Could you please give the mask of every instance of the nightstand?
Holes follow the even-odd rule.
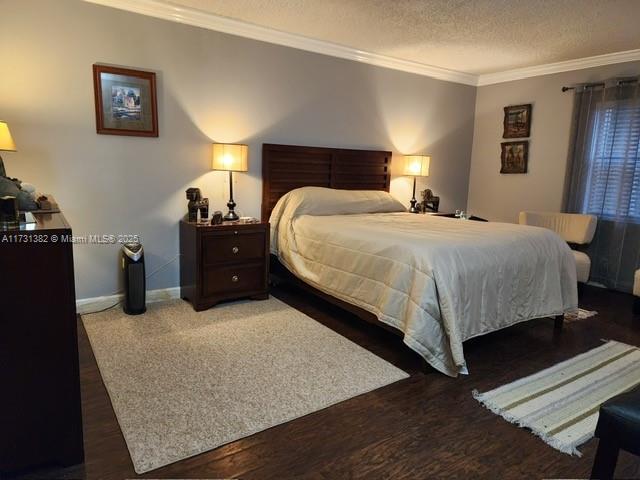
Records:
[[[180,275],[181,297],[191,303],[196,311],[204,310],[213,306],[222,301],[242,298],[265,299],[269,297],[268,285],[269,251],[269,223],[249,223],[227,222],[220,225],[199,224],[182,220],[180,224]]]

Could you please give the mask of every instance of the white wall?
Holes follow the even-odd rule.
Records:
[[[76,234],[139,234],[145,247],[148,273],[176,257],[179,248],[177,223],[186,210],[185,188],[199,186],[211,200],[213,209],[224,209],[228,194],[226,173],[209,171],[212,142],[241,142],[249,144],[250,172],[237,175],[236,200],[241,214],[259,216],[261,193],[261,143],[275,143],[393,150],[395,154],[422,153],[432,154],[431,177],[420,180],[419,188],[429,187],[442,197],[442,209],[450,210],[466,206],[476,88],[454,84],[173,23],[73,0],[0,0],[3,23],[0,29],[0,118],[8,122],[20,151],[3,155],[8,173],[36,185],[40,191],[55,195]],[[158,80],[159,138],[96,135],[91,65],[96,62],[156,71]],[[77,298],[107,295],[118,290],[117,245],[78,245],[74,246]],[[149,279],[149,289],[178,286],[178,265],[176,260]],[[405,202],[410,198],[410,180],[401,176],[392,180],[392,193]]]
[[[520,210],[561,211],[570,137],[573,103],[573,91],[561,92],[562,86],[586,82],[594,82],[618,76],[636,75],[640,73],[640,61],[543,76],[481,87],[477,91],[474,133],[468,204],[468,209],[471,213],[494,221],[516,222]],[[533,103],[528,170],[528,174],[500,174],[500,142],[509,141],[502,139],[503,127],[503,106]]]

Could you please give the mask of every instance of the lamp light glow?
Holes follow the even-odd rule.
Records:
[[[416,176],[422,176],[424,177],[429,176],[430,163],[431,157],[426,155],[405,155],[405,162],[404,175],[413,176],[413,191],[412,198],[410,201],[410,207],[409,211],[412,213],[418,213],[418,210],[416,206],[417,201],[415,197],[416,183]]]
[[[0,121],[0,151],[9,151],[13,152],[17,151],[15,143],[12,137],[7,123],[3,121]]]
[[[429,176],[430,163],[431,157],[426,155],[405,155],[405,166],[404,175],[413,176]]]
[[[229,211],[224,217],[224,221],[237,221],[239,218],[235,211],[236,204],[233,198],[233,172],[246,172],[248,169],[248,146],[243,144],[229,144],[213,143],[212,170],[221,170],[229,172],[229,188],[230,198],[227,204]]]
[[[8,126],[6,122],[0,120],[0,151],[8,151],[13,152],[17,151],[15,143],[12,137]],[[4,163],[0,156],[0,176],[5,177],[7,176],[5,168]]]
[[[246,172],[248,169],[248,163],[247,159],[248,155],[248,146],[243,144],[229,144],[215,143],[213,146],[212,169],[215,170],[231,171]]]

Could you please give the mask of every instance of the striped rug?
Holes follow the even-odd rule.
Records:
[[[604,345],[537,373],[485,393],[473,392],[474,397],[486,407],[510,422],[529,429],[551,446],[565,453],[580,456],[577,447],[593,437],[598,416],[599,407],[603,402],[640,384],[640,348],[614,341],[608,341]]]

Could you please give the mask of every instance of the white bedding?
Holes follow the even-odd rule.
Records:
[[[462,341],[529,319],[559,315],[577,309],[576,269],[572,254],[566,243],[552,231],[541,228],[502,223],[488,223],[405,213],[403,207],[385,192],[351,192],[305,187],[288,193],[280,199],[271,216],[271,250],[292,273],[318,289],[373,313],[383,322],[396,327],[404,333],[404,342],[436,369],[451,376],[467,372]],[[379,213],[357,213],[363,211]]]

